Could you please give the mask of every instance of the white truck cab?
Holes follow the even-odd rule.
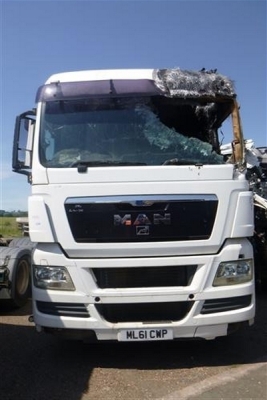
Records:
[[[252,324],[255,313],[253,250],[248,238],[253,235],[253,203],[246,176],[244,145],[238,106],[232,83],[228,78],[213,71],[185,71],[178,69],[108,70],[71,72],[53,75],[39,88],[36,98],[36,108],[17,117],[13,154],[13,170],[27,175],[32,188],[28,205],[30,238],[36,245],[32,253],[33,301],[33,317],[38,331],[51,332],[85,340],[116,340],[120,341],[167,340],[182,338],[198,338],[211,339],[226,335],[244,323]],[[227,159],[221,154],[219,133],[228,117],[232,117],[232,157]]]

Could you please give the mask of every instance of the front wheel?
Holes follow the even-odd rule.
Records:
[[[267,292],[267,242],[265,238],[265,240],[262,244],[261,242],[260,245],[257,250],[258,250],[258,253],[255,260],[256,262],[256,266],[260,283],[260,290],[263,292]]]
[[[261,289],[263,292],[267,292],[267,241],[265,240],[262,250],[261,255]]]
[[[17,263],[14,269],[12,280],[11,292],[12,304],[16,307],[21,307],[25,305],[31,295],[31,277],[30,256],[24,255],[18,259]]]

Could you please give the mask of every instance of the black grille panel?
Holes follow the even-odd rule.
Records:
[[[80,303],[57,303],[47,302],[37,301],[36,303],[38,311],[42,313],[47,314],[59,316],[77,317],[84,318],[89,318],[89,314],[84,304]]]
[[[126,322],[163,322],[178,321],[182,319],[187,315],[191,308],[194,302],[176,302],[156,303],[152,303],[110,304],[96,304],[95,306],[100,315],[106,320],[113,323]]]
[[[251,304],[251,295],[246,295],[248,296],[243,296],[228,298],[215,299],[207,300],[205,301],[201,311],[201,314],[209,314],[213,313],[230,311],[239,309],[247,307]]]
[[[101,243],[146,242],[200,240],[206,240],[210,238],[215,221],[218,203],[218,200],[215,195],[163,195],[161,196],[130,196],[124,199],[124,197],[118,198],[114,196],[94,198],[76,199],[68,199],[65,204],[65,209],[70,227],[75,241],[79,243]]]
[[[92,270],[96,278],[98,287],[102,289],[109,288],[130,288],[153,287],[162,287],[185,286],[190,285],[198,265],[191,265],[187,266],[175,266],[153,267],[120,268],[96,268]]]

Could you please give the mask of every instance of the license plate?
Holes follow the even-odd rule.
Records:
[[[168,340],[172,340],[173,338],[173,333],[172,329],[160,328],[153,328],[151,329],[141,329],[123,330],[119,331],[118,336],[118,341],[149,341]]]

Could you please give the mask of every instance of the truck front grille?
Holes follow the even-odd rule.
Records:
[[[247,295],[245,296],[241,296],[228,298],[224,298],[207,300],[205,301],[201,311],[201,314],[208,314],[220,312],[224,312],[231,311],[247,307],[251,304],[251,295]]]
[[[112,196],[77,198],[68,198],[65,203],[65,209],[69,224],[74,240],[78,243],[96,243],[155,242],[178,241],[208,240],[211,236],[217,214],[218,198],[211,194],[188,195],[172,195]]]
[[[193,301],[187,301],[183,302],[175,302],[153,303],[142,303],[120,304],[95,304],[95,306],[100,315],[106,320],[113,323],[128,322],[141,322],[145,323],[148,322],[153,323],[164,322],[179,321],[187,315],[194,303]]]
[[[45,314],[60,316],[63,316],[79,318],[89,318],[90,316],[88,311],[85,305],[81,303],[59,303],[47,302],[37,301],[36,304],[38,311]]]
[[[153,287],[161,287],[186,286],[190,285],[197,268],[197,265],[189,265],[187,266],[174,266],[152,267],[119,268],[95,268],[92,270],[96,278],[98,287],[102,289],[109,288],[130,288]]]

